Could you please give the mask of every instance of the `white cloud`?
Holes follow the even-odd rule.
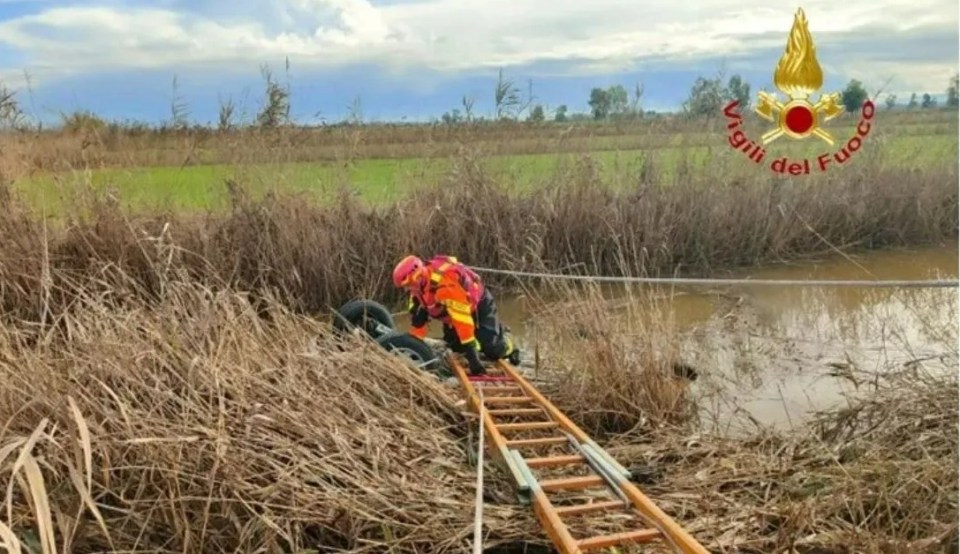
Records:
[[[154,0],[155,7],[109,5],[47,8],[41,12],[0,22],[0,41],[26,54],[31,72],[40,79],[107,68],[142,68],[216,64],[225,69],[250,70],[250,66],[289,55],[298,66],[334,66],[360,62],[378,62],[393,69],[426,67],[443,71],[453,71],[549,61],[578,60],[580,72],[598,72],[625,67],[648,58],[683,62],[726,55],[744,55],[763,49],[783,49],[793,16],[793,6],[753,8],[730,0],[652,3],[611,0],[430,0],[374,6],[367,0],[239,0],[229,19],[223,18],[223,5],[204,7],[203,1],[184,4],[182,0]],[[829,39],[869,28],[876,46],[894,54],[905,36],[916,37],[919,28],[927,33],[957,33],[958,7],[955,0],[920,0],[895,2],[888,0],[812,0],[803,4],[815,42],[826,42],[833,51],[845,49],[844,42]],[[837,66],[852,75],[896,72],[899,85],[905,88],[938,85],[957,65],[955,48],[946,52],[917,52],[914,60],[871,59],[869,67],[853,58]]]

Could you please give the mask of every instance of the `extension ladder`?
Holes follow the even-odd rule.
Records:
[[[449,354],[446,358],[466,392],[472,409],[479,415],[481,402],[476,386],[483,382],[484,426],[493,455],[508,468],[516,482],[519,499],[524,504],[533,504],[535,515],[549,538],[561,554],[575,554],[622,545],[662,541],[679,554],[710,554],[703,546],[659,508],[630,481],[631,474],[571,421],[504,360],[496,361],[499,372],[491,372],[484,376],[469,376],[455,354]],[[564,518],[593,514],[610,517],[618,513],[622,515],[631,512],[649,525],[618,533],[575,539]],[[583,490],[605,488],[606,499],[561,506],[557,500],[552,501],[548,494]],[[535,469],[573,467],[586,465],[587,475],[538,479],[534,473]],[[573,449],[571,453],[541,457],[524,457],[519,450],[523,448],[549,447],[553,445],[565,445]],[[513,433],[538,430],[552,431],[552,435],[538,438],[510,439],[505,436]],[[526,417],[537,417],[534,421],[522,421]],[[505,423],[501,418],[514,420]]]

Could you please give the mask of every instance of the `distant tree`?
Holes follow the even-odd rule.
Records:
[[[610,115],[623,115],[629,112],[629,97],[628,92],[623,85],[618,84],[608,88],[606,92],[609,100],[609,105]]]
[[[189,125],[189,108],[187,102],[179,93],[178,79],[174,75],[172,83],[171,110],[171,126],[175,129],[181,130],[186,129]]]
[[[922,97],[921,107],[925,109],[935,107],[937,103],[935,99],[928,93],[924,93]]]
[[[957,108],[960,105],[960,97],[958,97],[958,91],[960,91],[960,72],[952,77],[950,85],[947,90],[946,106]]]
[[[683,102],[683,111],[689,116],[706,116],[719,114],[722,108],[723,101],[726,95],[726,90],[722,85],[719,77],[712,79],[708,79],[701,76],[693,83],[688,99]]]
[[[907,107],[911,109],[917,107],[918,103],[917,99],[917,95],[916,93],[912,93],[909,101]]]
[[[347,123],[353,125],[362,125],[363,119],[362,99],[358,93],[354,98],[350,105],[346,106],[348,113]]]
[[[892,94],[888,94],[886,97],[885,102],[886,108],[891,110],[895,107],[897,98],[896,99],[896,95]]]
[[[567,121],[567,111],[568,109],[566,105],[561,105],[555,110],[554,121],[559,122],[563,122]]]
[[[611,106],[611,99],[608,91],[601,88],[596,87],[591,90],[589,102],[588,103],[594,118],[598,120],[606,119],[610,112]]]
[[[517,115],[526,111],[528,112],[528,119],[536,98],[533,92],[533,84],[532,79],[528,79],[528,90],[526,98],[521,98],[517,108]]]
[[[449,112],[444,113],[441,117],[441,120],[446,124],[454,125],[459,123],[463,120],[459,109],[454,109]]]
[[[469,97],[463,94],[461,101],[463,108],[464,108],[465,118],[467,121],[471,121],[474,119],[473,112],[473,107],[474,101],[473,97]]]
[[[266,82],[265,98],[265,102],[263,107],[257,116],[257,121],[260,126],[265,127],[276,127],[281,125],[289,120],[290,106],[290,97],[289,90],[283,87],[273,79],[272,72],[265,64],[261,69],[262,76]]]
[[[225,99],[218,97],[219,108],[218,113],[218,129],[223,132],[227,131],[233,128],[235,124],[234,120],[235,114],[236,106],[232,98],[229,97]]]
[[[744,83],[740,75],[736,74],[730,77],[724,96],[724,101],[737,100],[739,103],[739,108],[742,112],[748,109],[750,102],[750,87],[749,83]]]
[[[628,116],[635,111],[634,107],[639,105],[639,101],[643,88],[638,84],[635,91],[635,98],[631,106],[630,95],[624,85],[618,84],[604,89],[595,86],[591,91],[588,103],[591,109],[591,114],[595,120],[603,120],[613,117],[620,118]]]
[[[543,106],[538,104],[532,108],[528,117],[528,121],[537,122],[542,122],[545,120],[545,116]]]
[[[847,112],[857,112],[868,98],[868,94],[859,80],[852,79],[841,93],[841,101]]]

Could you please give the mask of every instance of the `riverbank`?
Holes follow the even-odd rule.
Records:
[[[164,282],[164,294],[156,301],[106,296],[99,291],[78,291],[74,308],[32,338],[21,326],[0,325],[0,473],[13,488],[0,530],[11,529],[37,552],[45,529],[54,536],[56,547],[86,551],[149,550],[162,553],[278,550],[300,552],[337,548],[353,552],[469,552],[472,537],[475,468],[470,466],[472,422],[459,413],[460,390],[445,387],[364,340],[334,336],[326,324],[293,313],[279,301],[255,302],[238,291],[210,289],[175,276]],[[641,488],[713,552],[761,554],[791,548],[801,554],[863,552],[939,552],[956,541],[957,373],[935,371],[938,364],[956,367],[956,355],[862,377],[858,400],[791,431],[761,430],[740,439],[716,434],[676,408],[690,404],[689,389],[668,376],[669,355],[677,350],[668,325],[625,330],[592,298],[564,298],[588,336],[608,336],[558,347],[569,362],[550,361],[554,371],[577,367],[587,378],[556,380],[541,389],[621,461],[645,477]],[[515,504],[509,474],[492,465],[485,472],[485,546],[546,542],[529,508]],[[638,298],[632,313],[645,314],[658,308]],[[667,347],[667,358],[648,356],[656,344]],[[577,528],[578,535],[592,530],[588,519]],[[30,477],[18,488],[13,475]]]

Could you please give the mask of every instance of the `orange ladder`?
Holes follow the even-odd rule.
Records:
[[[455,355],[449,354],[446,358],[466,392],[473,411],[480,414],[481,401],[476,385],[482,382],[503,383],[496,386],[484,386],[483,409],[484,428],[493,455],[508,468],[517,484],[521,503],[533,504],[535,514],[547,535],[561,554],[577,554],[621,545],[662,541],[678,554],[710,554],[707,550],[645,495],[630,480],[631,474],[571,421],[504,360],[496,361],[499,372],[489,372],[487,377],[470,377]],[[631,513],[646,522],[646,526],[618,533],[575,539],[564,519],[587,514],[611,515]],[[605,489],[607,499],[600,501],[558,506],[547,494],[568,491],[584,491],[598,488]],[[590,473],[581,476],[538,479],[533,470],[585,465]],[[523,457],[519,449],[545,447],[552,445],[567,445],[573,449],[571,453],[542,457]],[[554,431],[552,436],[521,439],[505,438],[511,433],[535,430]],[[497,418],[523,418],[538,415],[540,420],[504,422]]]

